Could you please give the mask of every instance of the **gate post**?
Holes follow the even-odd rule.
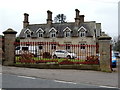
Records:
[[[111,54],[111,37],[107,36],[102,36],[98,38],[99,42],[99,47],[100,61],[100,67],[101,71],[108,72],[112,72],[111,65],[111,57],[110,52]]]
[[[15,41],[17,32],[13,30],[11,28],[7,29],[7,30],[3,32],[4,36],[4,48],[5,62],[4,60],[3,65],[13,65],[14,64],[15,54],[15,50],[14,52],[15,48],[14,43]]]

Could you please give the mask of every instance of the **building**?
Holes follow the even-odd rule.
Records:
[[[57,42],[57,44],[51,44],[51,50],[54,49],[66,49],[70,50],[70,46],[68,46],[73,44],[86,45],[96,45],[97,39],[97,37],[101,36],[101,23],[96,23],[96,21],[84,21],[84,15],[80,15],[80,11],[77,9],[75,9],[75,20],[74,22],[58,23],[53,23],[52,16],[52,12],[48,10],[47,13],[47,19],[45,24],[29,24],[29,14],[25,13],[24,15],[23,28],[20,33],[19,38],[20,36],[20,42]],[[43,46],[43,44],[40,44],[40,49],[44,49]],[[63,44],[67,46],[63,47],[59,45],[57,45],[58,43],[62,45]],[[86,49],[83,47],[81,47],[81,49]]]

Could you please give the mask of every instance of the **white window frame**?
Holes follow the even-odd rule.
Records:
[[[56,36],[56,34],[57,30],[53,27],[49,30],[50,36],[51,38],[55,38]]]
[[[70,31],[66,31],[65,33],[64,31],[64,36],[66,37],[70,37],[71,36],[71,32]]]
[[[43,37],[43,32],[39,32],[37,33],[38,37]]]
[[[26,34],[26,38],[27,38],[31,37],[31,30],[27,28],[24,32]],[[29,34],[29,37],[28,36]]]
[[[79,36],[81,37],[85,37],[86,35],[86,31],[79,31]]]
[[[68,27],[67,27],[63,30],[64,34],[64,37],[70,37],[71,36],[71,32],[72,30]]]
[[[79,37],[85,37],[86,35],[86,33],[87,29],[82,26],[78,29],[79,35]],[[85,31],[80,31],[83,29]]]
[[[50,32],[50,36],[51,38],[55,38],[56,36],[56,32]]]
[[[43,32],[44,32],[43,29],[39,28],[36,32],[38,36],[38,37],[43,37]],[[40,34],[42,34],[40,35]],[[41,35],[42,35],[42,36]]]

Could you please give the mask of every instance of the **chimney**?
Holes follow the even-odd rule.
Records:
[[[84,15],[80,15],[79,17],[80,19],[80,23],[83,23],[84,22],[84,18],[85,16]]]
[[[24,14],[24,19],[23,24],[23,28],[25,28],[29,25],[29,21],[28,18],[29,14],[25,13]]]
[[[52,23],[52,12],[48,10],[47,13],[47,24],[51,25]]]
[[[80,11],[77,9],[75,9],[76,13],[75,22],[75,24],[77,27],[80,23],[80,19],[79,15]]]

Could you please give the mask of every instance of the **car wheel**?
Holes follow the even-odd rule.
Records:
[[[53,55],[53,58],[57,58],[57,56],[55,55]]]
[[[69,59],[71,59],[71,56],[69,55],[66,57]]]

